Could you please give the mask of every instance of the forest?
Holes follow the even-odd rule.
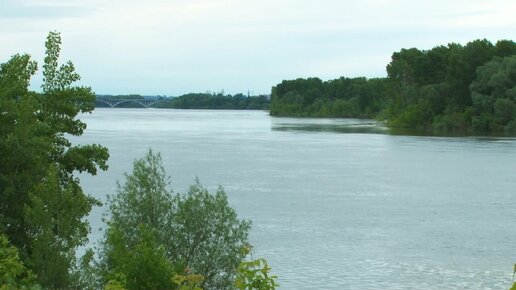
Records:
[[[394,128],[409,128],[424,131],[485,133],[494,132],[516,132],[516,43],[511,40],[500,40],[494,44],[485,39],[472,41],[464,45],[452,43],[435,47],[429,50],[420,50],[416,48],[402,49],[392,54],[391,62],[386,67],[388,77],[375,79],[357,78],[343,78],[325,81],[316,78],[285,80],[272,88],[270,112],[273,116],[365,118],[375,118]]]

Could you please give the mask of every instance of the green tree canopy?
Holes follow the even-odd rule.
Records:
[[[177,210],[173,216],[172,237],[170,241],[173,260],[181,261],[194,273],[201,274],[205,278],[201,286],[205,289],[231,289],[235,278],[237,268],[245,256],[241,250],[247,243],[248,233],[250,229],[250,222],[239,220],[235,211],[229,206],[225,191],[220,187],[214,195],[210,193],[196,180],[185,195],[176,195]]]
[[[510,60],[503,60],[503,68],[499,68],[503,59],[516,55],[516,44],[511,40],[501,40],[494,44],[485,39],[478,39],[465,44],[451,43],[424,50],[413,48],[404,48],[394,53],[386,68],[388,78],[367,79],[363,78],[341,78],[325,81],[316,78],[285,80],[272,88],[270,111],[271,116],[314,117],[375,118],[387,121],[388,126],[441,132],[450,131],[473,132],[516,131],[516,124],[512,120],[512,114],[515,109],[510,98],[499,96],[515,93],[509,86],[515,78],[510,72]]]
[[[161,156],[149,150],[145,157],[134,162],[132,174],[125,174],[126,182],[118,187],[117,194],[109,198],[110,217],[107,221],[105,238],[101,245],[99,266],[103,284],[121,275],[127,278],[125,286],[129,289],[172,289],[172,276],[194,273],[203,276],[202,287],[206,289],[232,289],[237,267],[244,257],[240,250],[246,243],[250,226],[249,222],[239,220],[235,212],[229,205],[224,191],[220,188],[215,194],[211,194],[197,181],[185,195],[178,194],[174,195],[168,188],[169,182],[162,164]],[[156,278],[147,280],[148,275]]]
[[[472,131],[503,131],[509,118],[511,105],[505,100],[498,100],[499,116],[494,118],[494,105],[497,97],[491,96],[491,90],[505,89],[512,76],[504,72],[498,71],[498,61],[488,64],[492,60],[514,55],[516,51],[516,45],[513,41],[505,40],[499,41],[494,45],[486,39],[472,41],[464,45],[452,43],[447,46],[437,46],[430,50],[406,49],[393,53],[391,62],[387,66],[388,78],[393,82],[395,90],[389,99],[384,115],[389,121],[389,125],[396,127],[405,127],[425,129]],[[489,93],[483,93],[489,89]]]
[[[19,257],[18,249],[9,243],[7,237],[0,235],[0,289],[34,289],[32,290],[41,289],[35,282],[36,278],[34,274],[29,270],[28,270]]]
[[[81,113],[91,112],[94,108],[95,97],[90,88],[72,85],[80,78],[71,62],[59,66],[59,61],[61,38],[58,32],[49,32],[46,43],[46,55],[43,67],[43,84],[41,93],[29,91],[28,87],[31,78],[37,70],[37,64],[27,55],[16,55],[0,66],[0,229],[20,252],[21,261],[36,274],[42,286],[53,288],[69,288],[72,282],[71,269],[75,262],[75,249],[86,242],[89,226],[84,219],[97,202],[83,192],[74,173],[84,171],[96,175],[98,169],[107,169],[108,152],[106,148],[96,145],[73,146],[66,136],[67,134],[80,136],[87,126],[76,117]]]
[[[516,55],[502,58],[496,58],[477,69],[477,77],[470,87],[473,98],[473,109],[472,124],[474,128],[480,131],[499,131],[503,130],[510,131],[516,131]]]
[[[155,105],[156,107],[165,108],[188,109],[219,109],[242,110],[264,110],[269,108],[269,101],[266,95],[252,96],[244,96],[243,94],[225,95],[222,93],[215,94],[209,93],[189,93],[181,96],[170,98]]]
[[[314,78],[290,80],[286,80],[277,85],[272,88],[272,92],[270,110],[271,115],[276,116],[319,117],[357,117],[361,118],[374,116],[383,108],[383,104],[381,100],[384,93],[389,91],[386,79],[346,78],[343,77],[338,79],[327,81],[323,81],[318,78]]]

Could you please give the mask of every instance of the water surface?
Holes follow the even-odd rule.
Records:
[[[389,134],[389,130],[369,120],[340,119],[302,119],[270,117],[267,112],[253,111],[160,110],[154,109],[97,109],[93,114],[80,117],[89,125],[85,135],[74,141],[82,143],[100,143],[110,149],[109,170],[96,177],[81,176],[85,190],[102,200],[114,192],[116,179],[123,181],[123,172],[131,171],[133,159],[143,157],[149,147],[161,153],[175,192],[184,192],[197,175],[205,186],[213,190],[220,184],[225,188],[230,203],[242,218],[253,220],[251,239],[257,256],[265,257],[273,268],[272,272],[279,275],[281,289],[508,289],[512,280],[512,266],[516,260],[516,198],[516,138],[404,136]],[[99,240],[103,208],[96,208],[90,218],[93,227],[92,240]]]

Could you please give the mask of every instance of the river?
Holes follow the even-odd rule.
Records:
[[[72,139],[75,143],[104,145],[110,149],[109,170],[94,177],[81,175],[81,182],[86,192],[105,202],[107,194],[114,194],[117,180],[123,182],[123,172],[131,172],[133,159],[143,157],[149,147],[161,153],[175,192],[184,192],[197,176],[211,191],[221,185],[225,188],[230,204],[241,218],[252,220],[251,241],[255,251],[254,256],[267,258],[274,274],[279,276],[280,289],[509,289],[512,281],[512,270],[516,257],[516,138],[502,137],[444,137],[395,135],[368,120],[344,119],[303,119],[270,117],[267,112],[251,111],[162,110],[156,109],[99,109],[80,117],[89,126],[82,137]],[[105,209],[101,207],[93,210],[89,218],[93,229],[91,236],[93,243],[101,237],[101,216]]]

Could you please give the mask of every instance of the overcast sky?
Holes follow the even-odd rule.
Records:
[[[81,84],[91,86],[96,93],[111,94],[178,95],[189,92],[224,91],[228,93],[269,93],[271,87],[285,79],[316,76],[326,80],[345,76],[383,77],[392,52],[411,47],[426,49],[451,42],[466,43],[477,38],[486,38],[491,41],[516,38],[516,0],[435,0],[431,1],[401,0],[323,0],[313,1],[291,0],[108,0],[0,0],[0,62],[6,62],[14,53],[29,53],[41,64],[44,53],[44,41],[49,30],[58,30],[62,37],[62,60],[72,60],[82,78]],[[32,88],[39,89],[41,77],[34,78]]]

